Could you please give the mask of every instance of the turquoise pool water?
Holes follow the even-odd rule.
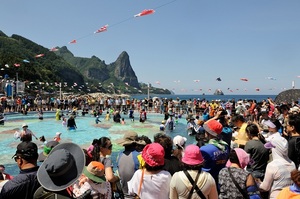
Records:
[[[160,132],[159,127],[164,117],[162,114],[148,114],[148,120],[144,123],[140,123],[137,119],[134,123],[129,119],[127,115],[120,115],[125,118],[126,124],[124,125],[114,123],[111,118],[110,122],[104,120],[104,116],[100,116],[101,121],[97,126],[95,123],[95,117],[90,115],[82,116],[77,116],[75,120],[78,127],[76,131],[69,131],[62,125],[62,121],[55,121],[55,113],[48,112],[50,113],[44,113],[44,119],[39,121],[37,114],[28,114],[27,116],[19,115],[7,115],[7,120],[4,126],[0,126],[0,152],[1,156],[0,164],[4,164],[7,172],[15,176],[19,171],[16,164],[12,158],[16,150],[16,147],[21,141],[14,139],[13,135],[16,130],[20,130],[23,123],[27,123],[31,131],[38,137],[44,135],[47,141],[53,140],[53,138],[57,132],[61,132],[61,143],[66,142],[72,142],[78,144],[83,148],[87,148],[95,138],[99,139],[100,137],[105,136],[110,137],[113,143],[113,152],[112,156],[113,162],[118,151],[122,149],[122,146],[114,144],[116,140],[121,139],[126,131],[134,131],[141,135],[146,135],[153,141],[153,135]],[[186,119],[179,119],[179,122],[173,132],[165,132],[172,137],[173,137],[179,134],[188,138],[187,143],[193,143],[195,138],[186,134]],[[41,142],[33,138],[33,141],[39,146],[41,146]],[[139,114],[135,113],[135,117]],[[38,150],[41,152],[42,148]]]

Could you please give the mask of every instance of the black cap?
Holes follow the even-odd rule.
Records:
[[[22,158],[27,159],[34,159],[38,157],[38,148],[36,144],[32,142],[22,142],[17,146],[17,149],[16,153],[13,157],[17,155],[20,155]]]

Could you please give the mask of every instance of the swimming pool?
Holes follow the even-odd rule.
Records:
[[[103,136],[111,138],[113,144],[113,151],[112,158],[114,162],[116,154],[124,147],[114,144],[116,140],[121,139],[126,131],[134,131],[141,135],[146,135],[153,141],[153,135],[160,132],[159,127],[165,115],[153,113],[147,115],[148,119],[145,123],[140,123],[137,119],[134,123],[129,119],[127,115],[122,114],[121,116],[125,118],[126,124],[124,125],[114,123],[112,120],[106,122],[103,115],[99,117],[101,121],[97,126],[95,123],[95,117],[89,115],[81,116],[77,116],[75,120],[78,127],[76,131],[68,131],[62,124],[62,120],[56,121],[54,112],[49,112],[44,114],[44,120],[39,120],[37,115],[33,113],[26,116],[17,114],[7,115],[7,120],[4,126],[0,126],[0,149],[1,159],[0,164],[4,164],[6,168],[6,171],[12,175],[17,175],[19,171],[16,164],[12,158],[15,153],[17,145],[20,143],[20,140],[16,140],[13,135],[16,130],[20,130],[23,123],[27,123],[29,127],[28,128],[38,137],[44,135],[47,141],[53,140],[56,132],[61,132],[61,143],[66,142],[72,142],[77,144],[86,149],[91,143],[94,138],[98,139]],[[169,136],[173,137],[177,135],[181,135],[188,138],[187,143],[194,143],[194,136],[187,136],[186,129],[186,119],[180,119],[173,132],[165,131]],[[39,146],[43,145],[41,142],[33,138],[33,141]],[[138,115],[136,112],[134,116]],[[42,148],[38,150],[41,152]]]

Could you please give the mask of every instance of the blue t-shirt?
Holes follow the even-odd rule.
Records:
[[[223,150],[223,151],[212,144],[209,144],[202,146],[200,149],[202,155],[205,161],[204,163],[203,170],[207,171],[212,175],[216,182],[216,185],[218,182],[218,175],[220,170],[225,167],[227,161],[229,156],[229,146],[226,146],[225,150]]]

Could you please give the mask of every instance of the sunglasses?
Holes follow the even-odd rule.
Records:
[[[15,156],[14,159],[16,163],[18,159],[22,159],[21,158],[20,156]]]

